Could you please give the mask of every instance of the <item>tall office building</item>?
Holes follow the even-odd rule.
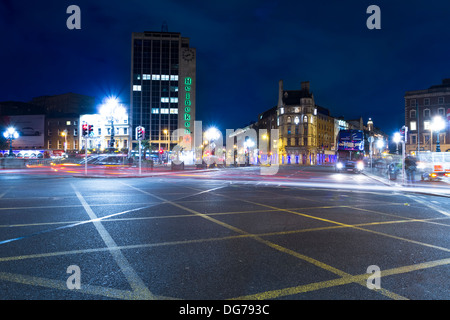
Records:
[[[171,149],[178,141],[178,137],[172,134],[177,129],[182,129],[183,134],[194,132],[194,125],[196,101],[196,49],[189,46],[189,38],[182,37],[180,33],[168,32],[145,32],[132,34],[131,75],[131,91],[130,95],[131,109],[130,115],[132,140],[136,145],[135,128],[142,125],[145,129],[146,137],[153,146],[165,150]]]

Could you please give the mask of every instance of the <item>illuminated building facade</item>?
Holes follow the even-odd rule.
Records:
[[[284,90],[282,79],[279,82],[279,94],[277,108],[277,123],[279,130],[279,134],[281,145],[279,152],[281,159],[281,163],[288,164],[316,164],[316,156],[318,151],[317,144],[317,110],[312,92],[310,92],[310,86],[309,82],[301,82],[301,90]]]
[[[93,125],[93,131],[88,140],[88,150],[95,152],[103,152],[109,149],[111,136],[111,121],[101,114],[86,114],[80,116],[79,127],[78,125],[79,150],[84,150],[86,141],[82,134],[82,128],[83,124]],[[128,114],[124,113],[114,119],[114,151],[126,153],[128,150],[129,146],[130,126],[128,122]]]
[[[183,129],[183,133],[193,133],[196,104],[196,49],[189,46],[189,38],[182,37],[180,33],[168,32],[145,32],[132,34],[131,75],[131,91],[130,95],[131,107],[130,122],[131,126],[130,135],[135,146],[137,142],[134,133],[137,126],[145,127],[145,135],[155,149],[171,150],[178,141],[178,136],[173,134],[176,129]]]
[[[433,120],[436,115],[443,118],[446,124],[445,128],[439,132],[439,139],[441,151],[450,151],[450,79],[444,79],[440,85],[434,85],[427,89],[411,91],[406,92],[404,97],[405,103],[405,126],[408,127],[407,136],[407,141],[405,147],[407,154],[415,151],[436,151],[437,137],[437,133],[434,129],[433,124]]]

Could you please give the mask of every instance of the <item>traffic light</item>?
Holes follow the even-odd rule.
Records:
[[[141,126],[137,127],[136,128],[136,132],[137,140],[144,140],[145,138],[145,131],[144,127],[139,127]]]
[[[82,127],[82,136],[85,137],[88,135],[88,126],[87,124],[83,124]]]
[[[88,134],[89,136],[93,136],[93,125],[88,125]]]

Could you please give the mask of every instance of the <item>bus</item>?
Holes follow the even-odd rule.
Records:
[[[364,146],[364,132],[361,130],[340,130],[337,136],[337,141],[336,160],[335,169],[337,172],[350,171],[357,173],[361,173],[364,169],[364,162],[363,162],[365,153]]]

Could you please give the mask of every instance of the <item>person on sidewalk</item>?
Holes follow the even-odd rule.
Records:
[[[415,181],[415,175],[417,166],[415,158],[411,156],[407,156],[405,159],[405,169],[407,181],[409,183],[414,183]]]

